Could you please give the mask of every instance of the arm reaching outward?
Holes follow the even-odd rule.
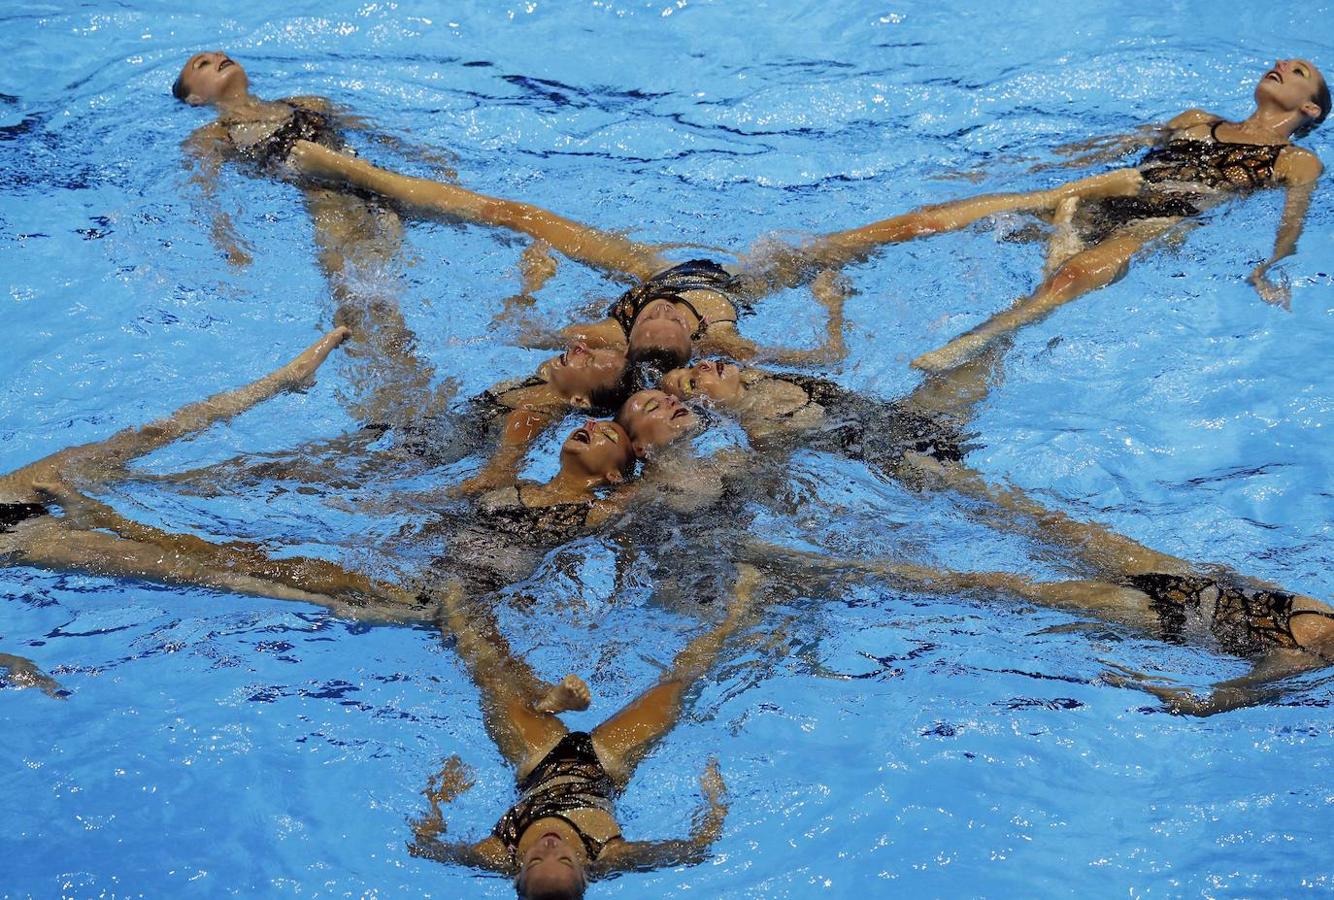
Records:
[[[1323,166],[1314,154],[1299,148],[1289,148],[1279,158],[1275,170],[1286,186],[1285,202],[1272,255],[1252,271],[1248,279],[1261,298],[1269,303],[1287,308],[1290,304],[1290,289],[1284,281],[1276,284],[1267,277],[1268,271],[1274,264],[1295,252],[1312,196]]]
[[[721,836],[727,813],[726,788],[716,759],[710,759],[699,780],[704,802],[695,814],[689,838],[678,840],[640,841],[622,841],[610,845],[598,859],[596,872],[627,871],[647,871],[659,868],[699,865],[707,860],[712,846]]]
[[[186,406],[169,416],[139,428],[128,428],[103,441],[63,450],[0,478],[0,492],[34,497],[33,485],[40,482],[95,481],[112,476],[131,461],[212,426],[235,417],[281,392],[296,389],[307,383],[329,355],[348,335],[348,329],[340,327],[329,332],[288,363],[253,383]]]

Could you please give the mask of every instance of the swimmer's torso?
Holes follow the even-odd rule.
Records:
[[[867,398],[826,379],[794,374],[764,377],[747,388],[747,405],[752,411],[741,416],[747,432],[762,450],[765,443],[795,449],[801,447],[848,456],[886,470],[898,465],[906,452],[922,453],[942,461],[960,461],[964,454],[960,435],[948,425],[902,404]]]
[[[276,101],[265,105],[255,117],[240,121],[227,121],[223,123],[232,146],[243,157],[264,168],[271,169],[283,166],[296,143],[303,140],[312,142],[339,152],[344,152],[347,148],[331,117],[325,113],[288,101]]]
[[[607,844],[620,838],[620,829],[614,818],[613,805],[616,789],[596,752],[590,734],[583,732],[572,732],[565,735],[519,784],[520,800],[503,815],[493,830],[493,836],[499,839],[513,857],[523,833],[533,823],[550,817],[563,820],[577,831],[591,861],[596,860]]]
[[[1275,169],[1279,156],[1289,144],[1256,144],[1223,140],[1218,135],[1218,128],[1226,122],[1219,120],[1207,126],[1197,126],[1177,132],[1166,142],[1148,151],[1138,168],[1145,181],[1153,185],[1171,183],[1184,186],[1194,186],[1217,190],[1247,190],[1271,186],[1276,182]]]
[[[1160,637],[1169,642],[1182,643],[1194,623],[1208,631],[1225,652],[1248,658],[1259,657],[1274,649],[1293,650],[1305,649],[1292,631],[1294,617],[1315,616],[1334,619],[1334,614],[1324,610],[1301,608],[1298,596],[1284,591],[1251,588],[1224,580],[1190,575],[1147,573],[1126,578],[1127,584],[1149,596],[1151,608],[1158,617]]]

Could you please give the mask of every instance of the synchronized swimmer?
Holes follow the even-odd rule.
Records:
[[[1334,664],[1334,607],[1222,567],[1199,566],[1044,506],[1015,488],[994,486],[968,465],[970,420],[994,382],[1017,330],[1123,275],[1134,254],[1202,218],[1210,208],[1255,188],[1284,187],[1287,197],[1273,252],[1249,277],[1266,301],[1286,304],[1287,292],[1268,272],[1295,249],[1322,163],[1294,142],[1328,117],[1331,97],[1322,73],[1306,59],[1279,60],[1254,88],[1255,110],[1237,123],[1192,108],[1155,130],[1065,148],[1081,166],[1149,146],[1139,163],[1033,193],[990,195],[941,204],[724,265],[710,258],[673,263],[665,251],[522,202],[486,196],[446,181],[407,177],[357,157],[344,135],[366,124],[314,96],[268,101],[253,96],[243,67],[224,52],[191,56],[171,91],[178,100],[219,113],[185,142],[203,198],[216,196],[219,168],[230,159],[298,186],[315,223],[319,258],[337,305],[332,330],[288,364],[245,387],[188,406],[159,422],[48,456],[0,478],[0,558],[7,564],[210,588],[324,605],[340,615],[379,621],[438,624],[477,686],[487,730],[515,772],[520,798],[480,841],[446,841],[443,806],[471,785],[456,757],[426,787],[430,810],[414,825],[413,855],[510,874],[521,898],[578,898],[593,877],[617,871],[699,863],[722,832],[727,806],[720,767],[713,761],[699,780],[705,802],[687,839],[644,842],[624,838],[615,804],[640,762],[681,717],[686,692],[724,657],[729,640],[762,616],[767,577],[792,579],[804,572],[879,578],[921,593],[1009,597],[1094,615],[1172,642],[1195,637],[1255,663],[1249,675],[1220,682],[1204,698],[1128,669],[1107,672],[1107,683],[1152,692],[1173,712],[1207,715],[1268,701],[1290,675]],[[432,514],[416,537],[446,543],[412,587],[378,580],[321,559],[275,558],[256,545],[175,534],[134,522],[92,495],[128,474],[131,461],[308,382],[333,350],[350,338],[387,370],[355,413],[371,437],[392,429],[406,457],[483,460],[470,477],[401,503]],[[543,552],[637,516],[662,518],[666,502],[679,516],[709,515],[730,523],[732,590],[721,617],[687,644],[658,681],[591,732],[570,732],[556,716],[591,703],[588,687],[575,674],[549,685],[512,652],[491,611],[497,592],[529,578]],[[553,251],[628,284],[601,320],[519,334],[523,346],[565,348],[526,378],[504,381],[446,413],[394,297],[362,289],[399,254],[405,215],[436,216],[524,234],[533,240],[520,259],[524,293],[539,291],[555,269]],[[893,401],[857,394],[828,377],[792,369],[835,366],[845,358],[844,303],[852,291],[840,271],[890,244],[950,231],[1008,211],[1038,214],[1053,224],[1043,283],[1009,309],[912,363],[928,375],[914,391]],[[958,497],[965,512],[999,531],[1019,531],[1063,553],[1073,578],[1045,583],[1011,572],[955,572],[890,558],[853,559],[762,544],[751,536],[728,491],[749,483],[748,501],[767,502],[761,472],[781,472],[791,454],[805,448],[850,457],[911,488]],[[764,347],[742,334],[741,321],[769,292],[805,284],[827,320],[816,347]],[[537,439],[573,413],[585,418],[562,441],[556,474],[543,482],[519,477]],[[740,427],[745,444],[699,457],[692,441],[723,419]],[[12,681],[61,696],[59,686],[26,659],[0,653]],[[214,211],[209,233],[234,265],[250,257],[228,216]],[[325,449],[375,459],[367,441],[348,439]],[[318,455],[299,449],[303,472],[318,477]],[[204,478],[244,468],[235,461],[198,472]]]

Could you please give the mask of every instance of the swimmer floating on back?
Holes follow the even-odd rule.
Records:
[[[720,836],[726,812],[723,781],[714,762],[700,778],[706,801],[688,839],[645,842],[624,839],[614,805],[642,760],[679,719],[685,692],[711,669],[728,638],[743,624],[752,609],[758,572],[743,565],[722,622],[691,640],[656,684],[590,732],[570,732],[555,714],[588,707],[588,688],[576,676],[568,676],[555,690],[549,690],[523,661],[514,657],[492,622],[478,613],[468,614],[458,590],[445,593],[447,632],[455,637],[457,652],[481,692],[485,726],[501,753],[515,769],[520,796],[487,837],[474,843],[441,840],[445,831],[441,806],[471,786],[460,762],[452,758],[426,791],[432,811],[416,824],[412,854],[443,862],[480,867],[512,875],[520,898],[581,898],[590,878],[618,871],[696,864],[707,858],[708,848]]]
[[[222,51],[198,52],[187,61],[173,87],[173,96],[190,106],[214,106],[219,118],[193,132],[183,145],[194,169],[193,180],[208,203],[215,205],[222,166],[229,161],[243,163],[252,174],[295,180],[313,222],[319,262],[336,303],[335,324],[348,325],[358,346],[353,353],[366,353],[365,371],[352,373],[359,401],[356,414],[365,421],[397,423],[434,411],[446,398],[431,396],[432,369],[415,356],[413,334],[402,317],[394,292],[384,286],[400,280],[391,268],[401,249],[402,225],[397,214],[383,202],[302,180],[288,160],[295,141],[310,141],[338,155],[351,153],[342,135],[349,128],[365,128],[367,122],[340,112],[325,98],[306,96],[270,101],[252,95],[244,67]],[[211,238],[235,265],[246,265],[251,259],[226,212],[215,208],[211,213]],[[412,399],[414,410],[395,409],[391,400]],[[376,136],[380,142],[421,154],[387,136]]]
[[[1314,154],[1291,143],[1324,121],[1331,109],[1330,91],[1321,72],[1308,60],[1282,59],[1259,80],[1254,92],[1256,107],[1246,119],[1235,123],[1198,109],[1188,110],[1153,132],[1101,143],[1095,155],[1120,154],[1147,144],[1153,145],[1135,168],[1124,168],[1033,193],[989,195],[939,204],[812,241],[797,253],[806,266],[841,266],[886,244],[957,230],[988,216],[1015,211],[1051,213],[1058,227],[1049,249],[1046,278],[1034,293],[941,348],[919,356],[912,364],[935,373],[957,366],[996,339],[1124,276],[1135,252],[1239,192],[1268,187],[1286,187],[1287,196],[1272,255],[1252,271],[1249,279],[1264,300],[1287,305],[1288,290],[1268,279],[1269,268],[1295,251],[1312,193],[1323,166]]]

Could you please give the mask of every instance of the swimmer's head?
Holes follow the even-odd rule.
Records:
[[[611,410],[618,409],[630,392],[631,365],[625,354],[617,350],[588,348],[584,342],[577,342],[563,353],[543,363],[538,372],[570,405],[582,409]]]
[[[1315,65],[1304,59],[1280,59],[1260,80],[1255,89],[1256,103],[1262,105],[1271,104],[1285,111],[1299,113],[1303,118],[1302,123],[1293,132],[1294,137],[1301,137],[1322,123],[1328,117],[1331,107],[1330,91],[1323,75]]]
[[[248,93],[248,79],[243,67],[221,51],[209,51],[194,55],[186,63],[172,88],[173,97],[194,106],[216,103],[222,100],[243,97]]]
[[[647,304],[636,318],[628,336],[628,355],[632,364],[649,363],[665,370],[682,366],[689,361],[691,353],[692,323],[670,299],[658,299]]]
[[[699,420],[680,400],[661,390],[650,389],[637,392],[629,398],[618,413],[616,419],[630,437],[632,450],[637,457],[644,458],[653,451],[669,444],[693,430],[699,425]]]
[[[618,484],[624,481],[632,468],[635,459],[630,438],[621,425],[614,421],[589,419],[569,435],[562,446],[560,454],[561,468],[563,472],[606,484]]]
[[[516,895],[525,900],[579,900],[584,897],[587,885],[586,864],[586,851],[580,842],[569,840],[553,830],[541,837],[524,852],[520,860],[520,870],[515,879]]]
[[[661,385],[663,391],[679,399],[688,400],[703,397],[724,406],[739,400],[744,392],[741,369],[736,365],[716,360],[701,360],[688,367],[674,369],[664,374]]]

